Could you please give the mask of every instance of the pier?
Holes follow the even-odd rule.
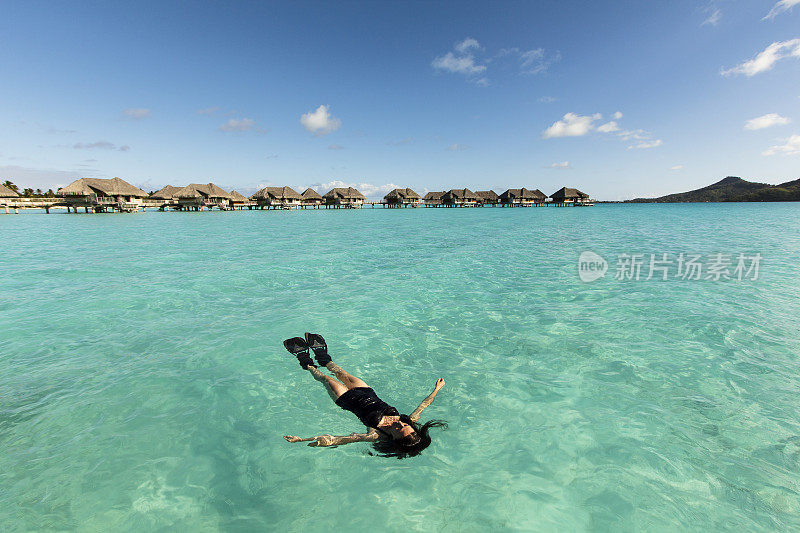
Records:
[[[252,201],[234,205],[220,205],[216,204],[185,206],[176,203],[153,200],[144,200],[140,203],[127,203],[119,204],[112,202],[95,205],[82,205],[66,202],[59,198],[18,198],[0,200],[0,213],[15,214],[29,210],[43,210],[47,213],[63,210],[67,213],[107,213],[118,212],[133,213],[139,211],[145,212],[149,209],[160,211],[218,211],[269,210],[348,209],[356,209],[365,207],[390,209],[443,208],[524,208],[547,207],[587,207],[594,206],[594,202],[558,202],[552,201],[532,203],[479,203],[469,204],[455,203],[451,204],[431,203],[403,204],[390,203],[382,200],[362,202],[356,205],[340,205],[308,204],[286,205],[282,204],[260,205]]]
[[[67,213],[132,213],[149,209],[163,211],[209,212],[214,210],[225,211],[333,209],[360,209],[366,206],[388,209],[445,208],[471,208],[494,207],[508,208],[527,207],[586,207],[595,205],[587,194],[573,188],[563,187],[549,197],[537,189],[509,189],[499,195],[490,190],[473,192],[465,188],[439,192],[429,192],[422,198],[410,188],[394,189],[381,200],[369,200],[355,188],[334,188],[323,196],[308,187],[301,195],[289,187],[265,187],[248,198],[235,191],[227,192],[213,183],[188,185],[184,187],[167,186],[151,195],[121,179],[82,178],[58,191],[56,197],[22,197],[14,190],[4,186],[0,190],[0,213],[15,214],[28,210],[43,210],[48,214],[53,210],[65,209]]]

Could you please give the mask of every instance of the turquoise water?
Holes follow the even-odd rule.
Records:
[[[313,531],[375,528],[382,531],[783,530],[800,528],[800,204],[706,204],[702,205],[601,205],[586,209],[457,209],[204,213],[0,215],[0,529],[108,531]],[[362,429],[356,418],[333,405],[324,390],[282,349],[281,340],[308,331],[325,334],[335,361],[369,383],[386,400],[409,413],[442,376],[448,383],[422,418],[443,418],[451,424],[420,457],[401,461],[369,456],[367,443],[318,449],[284,442],[281,435],[347,434]],[[614,280],[614,262],[605,278],[588,284],[578,280],[577,257],[585,249],[610,259],[621,253],[762,253],[763,261],[756,281]]]

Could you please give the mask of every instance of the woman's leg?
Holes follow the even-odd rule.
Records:
[[[309,366],[307,369],[317,381],[324,383],[326,390],[334,402],[343,394],[349,389],[347,387],[333,378],[324,374],[317,368],[313,366]]]
[[[331,372],[345,385],[347,390],[358,387],[370,387],[362,380],[353,376],[333,362],[329,362],[325,367]]]

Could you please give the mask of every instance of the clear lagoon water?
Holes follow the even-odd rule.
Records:
[[[4,531],[314,531],[374,529],[381,531],[786,530],[800,528],[800,204],[705,204],[701,205],[600,205],[586,209],[440,209],[282,212],[0,215],[0,528]],[[333,405],[325,391],[282,349],[282,340],[306,331],[323,333],[335,359],[403,412],[410,412],[442,376],[448,383],[422,418],[444,418],[450,425],[420,457],[400,461],[370,456],[367,443],[320,449],[284,442],[281,435],[346,434],[364,429],[355,417]],[[678,253],[763,255],[758,280],[615,280],[616,255],[628,253]],[[591,283],[579,281],[577,259],[587,249],[610,260],[607,276]]]

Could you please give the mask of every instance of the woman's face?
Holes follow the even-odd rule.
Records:
[[[393,438],[397,439],[401,439],[410,435],[414,434],[414,430],[412,426],[404,422],[397,420],[391,424],[388,428],[392,434]]]

